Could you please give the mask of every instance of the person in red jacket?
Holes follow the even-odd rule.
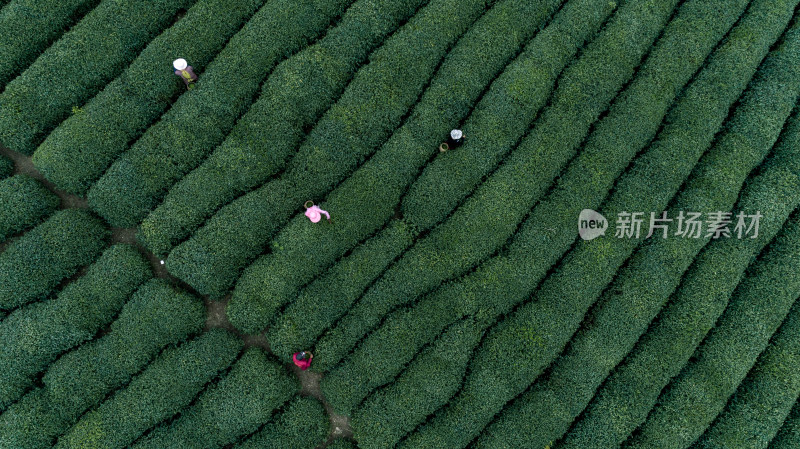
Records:
[[[310,366],[313,356],[310,352],[304,351],[294,353],[293,358],[294,364],[299,367],[304,371]]]
[[[193,68],[189,66],[186,60],[182,58],[177,59],[172,63],[175,69],[174,73],[182,79],[186,85],[188,89],[192,89],[197,78],[196,74],[193,72]]]

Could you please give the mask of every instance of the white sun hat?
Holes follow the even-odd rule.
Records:
[[[173,65],[176,70],[185,70],[188,65],[186,60],[182,58],[180,58],[173,61]]]
[[[458,140],[462,138],[463,136],[463,132],[459,129],[453,129],[450,133],[451,138],[454,140]]]

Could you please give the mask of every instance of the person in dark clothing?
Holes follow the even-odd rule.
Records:
[[[450,149],[454,149],[462,145],[464,141],[464,137],[463,132],[459,129],[454,129],[450,131],[447,141],[442,143],[439,148],[442,153]]]

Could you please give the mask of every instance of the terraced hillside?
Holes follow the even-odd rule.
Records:
[[[800,0],[0,0],[0,449],[325,448],[482,449],[625,448],[680,449],[799,448],[800,439]],[[186,85],[172,64],[186,58],[198,80]],[[307,371],[293,357],[302,350],[314,354]],[[309,201],[330,215],[313,221]],[[463,143],[448,137],[453,129],[463,130]]]

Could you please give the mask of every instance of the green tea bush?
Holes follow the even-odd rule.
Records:
[[[355,443],[349,440],[337,439],[331,444],[327,446],[327,449],[358,449]]]
[[[12,79],[19,74],[34,61],[36,57],[63,34],[65,30],[98,4],[100,0],[76,0],[54,1],[28,0],[16,0],[0,10],[0,53],[4,57],[0,61],[0,91]]]
[[[799,213],[794,215],[737,290],[728,305],[729,290],[733,290],[740,263],[745,257],[754,255],[745,243],[712,245],[700,255],[674,297],[661,313],[655,324],[634,351],[633,356],[650,358],[647,387],[640,387],[640,399],[655,407],[625,446],[670,448],[687,446],[697,439],[723,409],[736,388],[746,375],[795,300],[800,294],[800,280],[796,275],[800,266],[800,228]],[[670,377],[678,374],[656,400],[656,395]],[[769,236],[769,227],[762,221],[762,231]],[[713,271],[714,279],[703,278]],[[653,354],[659,354],[655,364]],[[766,205],[762,196],[760,203]]]
[[[307,449],[317,446],[325,440],[328,432],[329,422],[322,404],[314,398],[297,397],[286,406],[285,410],[278,414],[276,419],[266,425],[258,432],[240,444],[236,445],[233,449]]]
[[[76,209],[68,209],[56,212],[49,219],[10,244],[0,255],[0,309],[8,310],[45,297],[55,289],[61,281],[75,274],[81,266],[91,263],[105,246],[109,233],[100,220],[85,211]]]
[[[284,62],[267,80],[259,95],[259,100],[248,110],[257,84],[240,93],[242,100],[231,109],[228,88],[218,83],[211,105],[193,102],[186,111],[170,115],[164,126],[153,128],[144,138],[113,165],[89,194],[89,200],[110,222],[128,226],[136,225],[157,205],[170,187],[202,162],[232,129],[238,129],[217,152],[223,159],[214,158],[206,164],[212,171],[202,170],[202,187],[188,181],[182,185],[192,188],[190,205],[181,204],[181,211],[160,224],[172,232],[183,227],[174,221],[184,220],[186,208],[200,207],[201,197],[216,201],[218,189],[229,190],[234,185],[241,186],[254,169],[259,179],[250,181],[249,188],[255,187],[273,174],[277,164],[296,150],[296,146],[283,144],[297,141],[303,133],[302,128],[313,123],[343,89],[359,62],[400,22],[413,12],[421,0],[404,0],[387,4],[377,2],[386,13],[380,26],[367,24],[362,16],[356,18],[357,25],[347,24],[347,40],[328,35],[323,41],[330,43],[337,41],[334,46],[320,47],[321,43]],[[296,52],[304,46],[306,39],[297,39],[311,34],[310,23],[320,30],[334,15],[339,15],[349,2],[340,0],[323,2],[327,14],[319,15],[317,2],[302,1],[303,9],[285,0],[274,6],[282,10],[278,16],[291,16],[290,24],[299,21],[303,24],[286,33],[290,37],[301,34],[279,46],[274,44],[277,56]],[[155,172],[149,169],[151,156],[167,160],[169,164]],[[206,210],[200,220],[229,201],[230,197]],[[178,148],[163,143],[171,141],[187,142]],[[252,46],[250,51],[264,51],[260,46]],[[192,111],[205,110],[210,114],[200,115]],[[235,188],[234,197],[244,192]],[[246,115],[239,121],[234,121],[246,111]],[[225,117],[230,110],[237,114]],[[367,16],[375,16],[374,12],[367,11]],[[264,75],[260,70],[253,74]]]
[[[659,92],[653,85],[672,85],[676,89],[686,82],[700,63],[698,54],[707,53],[743,9],[744,3],[723,2],[710,9],[719,19],[708,33],[694,40],[685,38],[685,28],[694,29],[694,24],[710,12],[695,1],[686,4],[669,25],[632,83],[612,106],[607,117],[598,124],[577,159],[559,181],[554,192],[536,206],[508,247],[506,255],[491,259],[463,279],[446,285],[421,300],[413,307],[405,308],[389,316],[384,324],[365,340],[342,366],[332,371],[365,372],[369,379],[365,382],[373,388],[390,381],[420,347],[430,341],[446,326],[465,315],[475,314],[490,322],[523,300],[545,274],[547,270],[573,242],[573,236],[562,232],[554,236],[548,228],[567,229],[573,226],[575,217],[583,207],[595,207],[602,199],[627,158],[646,145],[656,131],[676,90]],[[394,348],[389,355],[375,356],[390,347]],[[597,167],[588,173],[582,170],[586,166]],[[652,118],[652,122],[639,119],[640,115]],[[661,65],[670,66],[671,70],[661,71]],[[353,389],[354,397],[362,389]]]
[[[75,194],[83,195],[104,170],[168,108],[177,94],[187,91],[185,85],[172,74],[172,61],[179,56],[185,58],[204,82],[203,69],[265,0],[199,0],[186,13],[184,17],[153,40],[122,73],[82,107],[80,112],[69,117],[50,134],[33,154],[33,161],[36,168],[60,189]]]
[[[311,132],[283,176],[225,206],[189,240],[173,250],[167,262],[167,269],[174,275],[204,294],[220,296],[230,288],[244,266],[262,252],[273,230],[284,223],[309,199],[323,195],[348,175],[383,143],[418,99],[440,62],[451,46],[493,0],[432,0],[370,57],[370,63],[358,71],[338,102],[329,109]]]
[[[159,0],[122,2],[115,0],[104,0],[43,53],[24,73],[7,84],[0,98],[0,141],[8,148],[30,155],[50,130],[67,117],[74,108],[81,105],[95,94],[107,83],[116,77],[159,32],[170,25],[179,9],[188,7],[196,0]]]
[[[413,430],[430,415],[446,403],[460,388],[469,360],[483,333],[483,327],[470,318],[453,325],[438,339],[432,345],[421,352],[401,375],[390,385],[367,398],[357,409],[347,411],[353,414],[352,425],[355,438],[362,449],[377,448],[393,448],[405,434]],[[351,387],[359,387],[358,377],[352,379]],[[327,387],[326,399],[330,398],[328,394],[337,392]],[[322,382],[324,386],[330,378],[324,376]]]
[[[536,296],[536,301],[530,302],[502,321],[489,335],[473,360],[465,388],[447,409],[406,441],[409,447],[449,445],[451,441],[461,441],[465,436],[455,432],[454,422],[458,420],[460,426],[480,429],[497,413],[506,402],[524,391],[564,346],[577,328],[585,312],[611,279],[613,272],[605,273],[606,267],[618,254],[610,251],[620,239],[607,238],[576,247],[544,283]],[[695,138],[709,142],[699,147],[701,152],[710,143],[715,131],[727,114],[714,99],[725,100],[730,93],[729,107],[736,98],[732,91],[743,89],[749,76],[737,82],[726,80],[715,69],[704,76],[714,82],[698,84],[696,90],[686,90],[690,98],[717,83],[722,83],[712,95],[703,95],[698,103],[719,112],[719,118],[710,113],[700,125],[678,128],[673,137],[678,141],[669,157],[670,171],[639,179],[634,188],[626,184],[636,177],[622,178],[617,185],[617,194],[608,201],[613,206],[617,197],[630,196],[639,202],[656,200],[677,190],[691,168],[692,156],[698,152],[696,145],[686,145]],[[752,70],[745,66],[743,72],[753,74],[755,67],[789,18],[784,4],[782,11],[770,10],[775,16],[771,22],[754,16],[749,21],[753,28],[739,28],[740,41],[730,46],[745,45],[753,54],[750,58]],[[523,355],[514,363],[509,364],[503,355],[512,349]],[[738,58],[727,60],[726,64],[747,62],[746,56],[740,54]],[[636,161],[646,161],[655,154],[652,149]],[[677,161],[676,150],[682,150],[686,161]],[[660,210],[648,208],[633,207],[627,210]],[[690,118],[704,109],[693,109]],[[659,188],[658,193],[650,194],[650,188]],[[728,44],[738,41],[729,35]],[[657,159],[660,165],[665,159]]]
[[[86,411],[98,405],[111,392],[124,385],[153,359],[165,346],[177,344],[201,330],[205,321],[205,308],[203,302],[193,296],[176,290],[163,280],[152,280],[142,286],[123,307],[119,316],[111,325],[109,333],[62,356],[48,368],[42,380],[44,386],[30,392],[0,415],[0,447],[28,448],[51,448],[55,438],[68,430]]]
[[[531,432],[526,441],[544,445],[561,437],[589,402],[602,381],[633,347],[681,280],[681,276],[710,238],[664,238],[655,237],[631,258],[599,301],[597,306],[571,341],[567,351],[532,388],[515,402],[486,434],[484,447],[493,447],[498,444],[512,444],[520,437],[503,433],[511,428]],[[679,211],[732,211],[738,193],[748,174],[759,164],[775,141],[800,92],[796,89],[783,89],[780,94],[768,94],[786,83],[800,83],[787,60],[780,64],[781,53],[773,53],[762,67],[714,146],[701,160],[680,193],[672,202],[669,215],[675,217]],[[745,199],[737,205],[741,211],[754,211],[759,207],[770,216],[769,223],[762,222],[762,239],[749,239],[735,247],[728,246],[707,262],[708,270],[702,270],[701,278],[713,278],[700,290],[713,297],[727,297],[734,289],[751,258],[775,235],[793,207],[800,202],[800,179],[794,183],[795,194],[789,205],[764,208],[764,200],[791,190],[785,183],[772,192],[756,179],[742,194]],[[577,447],[607,447],[616,443],[597,436],[597,427],[591,433],[592,443],[581,442]],[[774,8],[774,2],[755,3],[752,17],[758,17],[759,10]],[[696,305],[709,302],[695,296],[689,303]],[[727,260],[724,268],[719,268],[720,260]],[[560,408],[561,414],[549,413],[555,408]],[[627,323],[623,330],[615,323]]]
[[[362,0],[354,3],[345,13],[337,25],[329,31],[324,38],[278,66],[262,88],[259,99],[242,118],[222,144],[197,169],[192,171],[171,189],[162,203],[140,226],[139,239],[156,254],[165,254],[200,226],[207,217],[234,198],[258,186],[283,169],[305,136],[305,129],[312,126],[341,94],[357,70],[367,59],[370,52],[413,15],[423,2],[419,0]],[[158,188],[148,189],[132,201],[148,210],[155,205],[154,201],[185,172],[176,172],[167,177],[144,181]],[[116,195],[131,198],[129,192],[117,191]],[[178,166],[191,168],[195,166],[182,161]],[[282,6],[293,14],[296,6]],[[185,154],[180,159],[192,158],[199,161],[198,157]],[[316,16],[312,8],[308,14]],[[136,212],[137,220],[142,214]]]
[[[180,447],[200,449],[205,448],[218,448],[235,441],[238,437],[255,432],[260,426],[270,420],[273,412],[298,393],[300,385],[281,365],[269,359],[260,348],[248,348],[224,378],[201,394],[191,407],[181,412],[180,417],[171,423],[159,426],[131,447],[133,449]]]
[[[24,174],[0,180],[0,242],[4,241],[13,235],[36,225],[55,211],[60,204],[59,198],[38,181]]]
[[[762,354],[744,382],[740,385],[723,412],[701,438],[690,447],[697,449],[746,447],[765,448],[774,437],[789,414],[800,393],[800,302],[797,301],[778,331],[771,339],[770,344]],[[764,308],[759,312],[768,312]]]
[[[10,176],[14,170],[14,162],[10,159],[5,156],[0,155],[0,179]]]
[[[500,248],[516,230],[519,224],[577,150],[584,134],[633,72],[670,15],[673,4],[641,6],[625,4],[598,37],[585,48],[580,59],[567,68],[551,105],[544,110],[542,119],[502,166],[442,224],[421,240],[387,271],[341,321],[317,345],[316,350],[321,359],[333,363],[342,359],[363,336],[375,327],[379,320],[394,308],[407,303],[436,288],[443,282],[462,274]],[[577,98],[596,88],[595,112],[579,120],[575,110],[589,111]],[[619,41],[628,43],[622,51],[609,53],[608,48],[616,48]],[[573,126],[562,126],[567,115],[573,115]],[[603,76],[583,77],[596,71],[603,72]],[[629,26],[631,21],[640,27]]]
[[[8,404],[22,396],[23,392],[33,385],[34,375],[43,369],[60,354],[91,338],[102,328],[110,323],[136,288],[151,276],[150,266],[132,246],[116,245],[107,250],[88,270],[86,274],[63,289],[55,299],[28,305],[17,310],[0,323],[0,340],[4,342],[0,349],[0,369],[4,374],[0,379],[0,409],[4,409]]]
[[[597,447],[603,447],[607,444],[619,444],[644,420],[662,388],[681,369],[697,342],[688,349],[678,344],[688,337],[688,327],[682,327],[684,332],[680,340],[655,340],[649,345],[654,346],[668,345],[669,351],[665,352],[663,362],[658,365],[645,354],[632,353],[602,387],[596,399],[590,404],[582,419],[575,425],[565,441],[565,447],[593,447],[590,441],[597,441]],[[795,111],[795,115],[791,118],[773,155],[762,167],[762,173],[749,182],[739,201],[739,207],[751,211],[759,209],[764,216],[760,231],[759,242],[740,245],[723,247],[715,251],[717,260],[704,259],[709,263],[720,265],[719,260],[731,261],[734,267],[749,263],[743,259],[751,255],[774,235],[788,213],[788,209],[800,202],[797,175],[797,149],[800,144],[800,111]],[[721,297],[720,288],[708,291],[721,299],[701,300],[691,294],[683,294],[699,304],[711,304],[701,309],[716,317],[727,300],[727,296]],[[631,394],[629,385],[642,385],[638,394]],[[786,197],[786,202],[775,202],[764,199],[776,197]],[[723,278],[728,270],[714,270]],[[608,431],[598,434],[598,429],[618,429],[613,432]],[[706,321],[709,317],[703,318],[697,313],[698,320]],[[624,415],[614,410],[627,409]],[[640,378],[647,372],[646,379]],[[692,339],[703,338],[695,335]],[[645,336],[643,342],[650,338]]]
[[[800,446],[800,402],[797,402],[795,405],[776,436],[770,443],[768,447],[770,449],[792,449]]]
[[[499,1],[461,38],[445,60],[431,84],[405,123],[376,154],[329,195],[323,206],[335,211],[336,227],[309,226],[306,216],[295,217],[273,242],[273,252],[259,259],[245,271],[235,291],[231,315],[249,314],[248,329],[267,325],[276,310],[295,294],[298,288],[312,279],[347,251],[386,223],[392,216],[404,192],[453,125],[461,122],[484,89],[557,6],[559,2]],[[487,45],[496,50],[487,53]],[[278,251],[275,246],[284,248]]]
[[[67,433],[60,437],[54,448],[78,448],[82,449],[97,448],[126,447],[145,431],[159,422],[169,418],[191,402],[195,395],[209,382],[232,363],[241,349],[242,343],[238,337],[224,330],[213,329],[177,347],[167,349],[123,389],[118,391],[98,407],[85,414]]]
[[[363,294],[366,287],[377,278],[390,263],[412,244],[416,233],[401,221],[394,221],[379,234],[355,248],[351,254],[319,278],[302,290],[298,298],[287,307],[275,324],[268,329],[267,336],[271,351],[287,363],[291,362],[294,353],[305,348],[310,348],[318,337],[349,309],[352,304]],[[312,369],[317,369],[316,362]]]

